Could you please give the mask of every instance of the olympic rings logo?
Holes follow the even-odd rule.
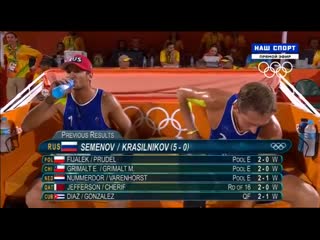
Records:
[[[281,64],[275,61],[273,62],[269,65],[267,62],[263,61],[258,64],[258,70],[265,75],[265,77],[269,78],[273,78],[275,75],[279,78],[281,74],[284,77],[293,70],[293,66],[291,62],[286,61]],[[261,67],[262,64],[265,64],[267,67],[263,69]],[[289,68],[283,67],[287,64],[291,67]]]
[[[167,127],[168,127],[169,123],[176,131],[177,129],[177,135],[176,133],[175,137],[180,137],[181,133],[187,131],[187,129],[182,127],[181,123],[176,119],[175,120],[176,115],[180,110],[181,109],[176,109],[170,116],[166,109],[165,109],[161,107],[156,107],[150,108],[144,115],[144,113],[141,109],[136,106],[128,106],[124,108],[124,112],[125,112],[131,109],[137,111],[138,115],[137,119],[133,120],[133,125],[137,128],[142,126],[145,123],[147,127],[151,129],[152,131],[152,136],[153,136],[157,133],[161,136],[162,136],[161,131]],[[157,115],[160,115],[158,113],[163,113],[164,117],[158,124],[150,117],[151,113],[155,111],[158,111]],[[192,116],[194,120],[194,115],[192,115]]]
[[[280,151],[286,148],[286,143],[271,143],[270,145],[272,149],[276,150],[280,150]]]

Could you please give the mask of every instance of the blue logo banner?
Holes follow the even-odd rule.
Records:
[[[260,44],[255,43],[251,44],[251,53],[299,53],[299,44],[295,43],[285,43],[287,44],[278,43],[266,44],[264,43]]]

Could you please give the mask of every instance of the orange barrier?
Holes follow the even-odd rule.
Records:
[[[111,92],[117,96],[124,99],[141,98],[145,99],[147,97],[152,99],[160,97],[175,98],[175,90],[181,86],[192,86],[202,88],[208,88],[212,87],[224,89],[228,89],[231,91],[237,91],[239,86],[251,81],[258,81],[264,78],[264,75],[255,69],[239,69],[235,70],[221,69],[202,69],[186,68],[174,69],[152,68],[130,68],[126,69],[110,68],[94,68],[94,78],[92,82],[93,86],[101,88]],[[316,81],[320,86],[320,71],[317,69],[293,69],[293,71],[286,77],[293,83],[301,79],[307,78]],[[59,69],[52,69],[48,71],[55,73],[58,78],[64,77],[65,73]],[[0,102],[6,103],[5,94],[0,94]],[[1,79],[1,85],[5,86],[5,79]]]
[[[154,68],[140,69],[136,68],[122,69],[95,68],[93,76],[92,85],[96,87],[101,88],[114,94],[120,99],[129,100],[144,99],[148,98],[155,99],[161,99],[166,98],[175,99],[176,89],[182,86],[191,86],[201,88],[211,88],[211,87],[230,90],[235,92],[239,90],[239,87],[246,83],[254,81],[259,81],[263,79],[264,75],[258,71],[250,69],[242,70],[206,69],[172,69]],[[58,69],[49,70],[56,74],[57,78],[64,77],[65,73]]]
[[[292,83],[296,83],[298,81],[302,79],[310,79],[314,81],[320,86],[320,70],[318,69],[294,69],[290,74],[290,79]]]
[[[236,92],[245,82],[256,81],[263,78],[262,74],[254,70],[233,71],[229,70],[211,70],[205,69],[201,70],[187,69],[153,69],[149,70],[133,69],[120,70],[116,69],[95,69],[93,85],[115,93],[119,99],[125,111],[135,125],[142,139],[162,137],[170,138],[179,137],[186,137],[184,126],[178,107],[175,92],[178,87],[192,85],[200,88],[215,87]],[[7,196],[23,197],[35,176],[40,172],[40,156],[37,152],[38,145],[43,141],[52,137],[55,132],[61,128],[61,116],[56,116],[34,131],[23,135],[19,138],[20,146],[10,153],[1,155],[1,208]],[[283,129],[284,137],[293,140],[293,148],[285,157],[284,165],[287,170],[313,185],[320,193],[320,159],[319,155],[312,159],[303,157],[297,153],[297,140],[296,125],[302,117],[313,119],[319,129],[319,123],[320,119],[293,106],[289,103],[278,103],[279,109],[277,116]],[[202,136],[206,138],[209,136],[209,125],[203,109],[195,106],[194,111],[196,122]],[[16,127],[20,127],[24,117],[31,107],[30,104],[5,114]],[[164,201],[166,202],[133,202],[129,204],[134,207],[182,207],[182,202]],[[58,205],[62,207],[105,207],[105,203],[98,202],[82,203],[69,202]],[[230,204],[224,205],[220,203],[210,203],[212,207],[230,206]],[[280,201],[280,205],[267,205],[273,207],[288,206]],[[58,70],[54,70],[58,77],[64,73]]]

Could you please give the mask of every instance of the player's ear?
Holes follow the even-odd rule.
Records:
[[[233,109],[238,113],[239,113],[239,109],[238,102],[236,102],[235,104],[234,102]]]

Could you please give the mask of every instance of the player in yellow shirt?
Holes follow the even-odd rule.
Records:
[[[7,60],[7,75],[8,79],[6,88],[7,100],[9,101],[12,99],[20,92],[25,88],[26,81],[25,77],[28,72],[34,72],[39,66],[42,56],[41,52],[28,46],[19,43],[18,38],[16,34],[12,32],[7,32],[5,36],[7,43],[4,47],[4,54]],[[29,61],[32,56],[36,59],[34,66],[29,67]]]

